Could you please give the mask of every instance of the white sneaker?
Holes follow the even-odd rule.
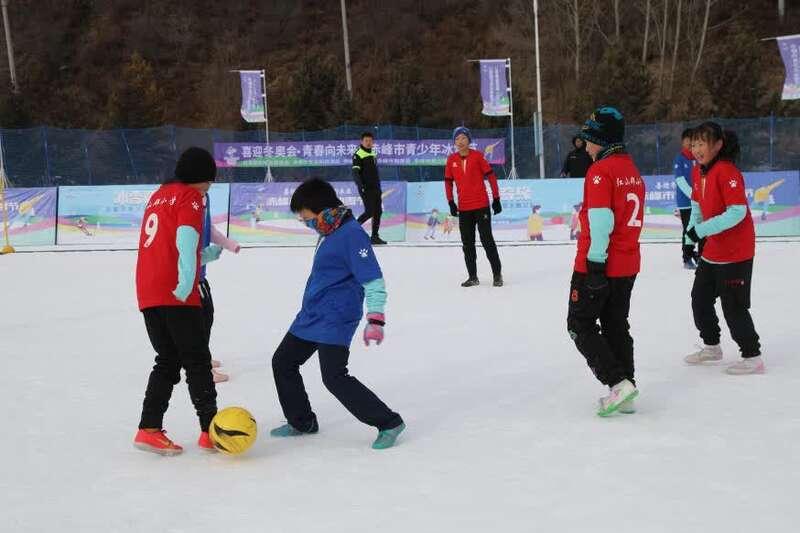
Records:
[[[629,380],[625,379],[612,387],[608,396],[601,398],[599,408],[597,414],[602,417],[608,416],[619,410],[620,406],[626,401],[634,399],[638,394],[638,390]]]
[[[720,344],[711,346],[705,345],[698,351],[687,355],[684,359],[685,362],[690,365],[698,365],[706,363],[717,362],[723,359],[723,354]]]
[[[765,366],[761,356],[746,358],[742,358],[735,363],[727,367],[726,373],[733,375],[762,374],[765,372]]]
[[[636,413],[635,398],[631,398],[621,403],[618,409],[619,412],[625,414],[632,414]]]

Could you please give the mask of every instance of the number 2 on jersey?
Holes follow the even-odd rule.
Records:
[[[626,200],[634,203],[633,211],[630,219],[627,226],[634,227],[641,227],[643,222],[638,219],[639,211],[641,206],[639,198],[635,193],[627,193]]]
[[[142,244],[146,248],[150,246],[155,238],[158,230],[158,217],[156,213],[151,213],[146,222],[143,228],[144,233],[148,236],[147,240]]]

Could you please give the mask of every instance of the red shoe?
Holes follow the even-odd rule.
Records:
[[[183,451],[182,447],[174,443],[166,436],[166,432],[162,430],[154,432],[149,432],[142,429],[139,429],[135,437],[134,446],[139,449],[150,452],[162,455],[169,456],[179,455]]]
[[[211,440],[208,432],[201,432],[200,436],[197,443],[200,448],[206,451],[212,452],[216,452],[216,449]]]

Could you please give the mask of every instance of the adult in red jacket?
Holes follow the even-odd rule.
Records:
[[[704,238],[706,242],[696,272],[691,295],[694,320],[704,344],[700,350],[685,357],[687,363],[693,365],[719,361],[722,357],[719,322],[715,309],[715,300],[720,297],[724,316],[734,340],[740,348],[742,359],[727,368],[728,374],[751,374],[764,372],[759,340],[749,311],[752,273],[755,250],[755,229],[746,196],[744,178],[734,163],[739,151],[738,139],[733,132],[725,131],[715,122],[705,122],[693,131],[692,149],[699,165],[694,167],[692,179],[691,215],[686,237],[688,243],[697,242]]]
[[[499,214],[502,210],[497,180],[496,176],[482,153],[470,148],[471,135],[469,130],[464,126],[454,129],[453,140],[456,151],[448,157],[445,169],[445,191],[452,216],[458,216],[462,245],[468,276],[462,287],[470,287],[479,285],[476,262],[475,231],[476,225],[483,246],[492,269],[495,288],[503,285],[500,259],[492,233],[489,200],[485,185],[485,178],[489,180],[493,196],[492,209],[495,215]],[[453,190],[454,183],[457,190],[458,204],[454,201]]]
[[[645,185],[639,171],[624,146],[624,117],[614,107],[599,107],[582,127],[580,135],[587,143],[587,150],[594,160],[584,180],[584,196],[579,216],[581,228],[572,278],[567,322],[569,334],[599,381],[610,388],[610,394],[600,400],[598,415],[607,416],[618,410],[625,413],[634,413],[633,399],[638,395],[634,378],[634,343],[629,331],[630,300],[636,277],[640,269],[640,250],[639,239],[643,224]]]
[[[175,384],[179,383],[181,369],[185,370],[189,392],[200,422],[201,434],[198,443],[202,448],[214,449],[208,437],[209,425],[217,410],[216,393],[211,370],[211,355],[209,351],[206,320],[201,304],[201,297],[198,287],[201,264],[213,259],[201,247],[200,237],[203,232],[205,195],[216,175],[216,167],[213,157],[202,148],[189,148],[181,156],[176,166],[175,177],[152,194],[145,209],[141,230],[136,270],[136,286],[138,302],[152,346],[157,355],[147,384],[139,428],[133,444],[140,449],[164,455],[177,455],[183,449],[166,437],[162,423]]]

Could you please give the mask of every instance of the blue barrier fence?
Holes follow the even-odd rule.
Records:
[[[145,129],[83,130],[42,127],[27,129],[0,129],[6,168],[12,184],[18,187],[45,187],[67,185],[88,185],[158,183],[172,172],[177,155],[188,146],[200,146],[212,151],[214,142],[264,142],[264,130],[231,131],[164,126]],[[748,171],[785,170],[800,168],[800,118],[765,117],[753,119],[718,119],[721,124],[738,132],[742,146],[741,169]],[[685,123],[632,124],[627,127],[627,144],[642,173],[652,175],[670,173],[674,156],[679,150],[681,130],[700,121]],[[409,140],[449,138],[452,130],[397,126],[346,125],[321,131],[270,132],[271,142],[357,139],[362,131],[371,130],[379,140]],[[571,137],[578,130],[576,125],[556,124],[544,126],[543,145],[546,163],[545,177],[558,178],[564,158],[571,149]],[[539,178],[533,127],[515,127],[517,172],[520,178]],[[321,176],[331,180],[350,180],[349,166],[272,168],[274,179],[278,181],[297,181],[313,176]],[[442,179],[442,167],[417,167],[381,166],[383,180],[428,181]],[[220,170],[219,182],[259,182],[264,180],[264,168],[231,168]],[[506,164],[495,168],[499,177],[504,178],[510,170],[511,151],[508,128],[473,130],[474,137],[506,138]]]

